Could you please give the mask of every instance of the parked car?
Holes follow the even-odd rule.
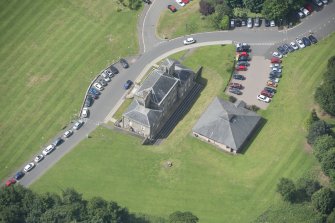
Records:
[[[270,65],[270,68],[277,67],[278,68],[282,68],[282,65],[279,63],[274,63]]]
[[[190,1],[191,0],[182,0],[183,3],[188,4]]]
[[[275,27],[276,25],[274,20],[272,20],[271,19],[270,24],[271,27]]]
[[[230,28],[233,29],[235,28],[235,21],[236,20],[232,19],[230,21]]]
[[[239,56],[238,59],[238,61],[247,61],[251,60],[251,58],[246,56]]]
[[[322,4],[328,4],[328,0],[320,0],[324,3]]]
[[[195,43],[196,41],[194,38],[190,37],[188,38],[183,41],[184,45],[189,45]]]
[[[5,184],[6,186],[7,187],[8,187],[16,183],[16,180],[13,178],[11,178],[7,180]]]
[[[84,124],[84,121],[82,120],[78,120],[74,125],[72,128],[73,130],[77,130],[81,128],[80,127]]]
[[[242,21],[238,19],[236,19],[235,22],[235,26],[237,27],[241,27],[242,25]]]
[[[279,83],[280,79],[277,77],[270,77],[269,80],[270,81],[277,83]]]
[[[253,22],[252,18],[248,18],[247,22],[247,26],[248,28],[252,28],[253,26]]]
[[[68,130],[62,135],[66,138],[69,138],[73,133],[73,131],[72,130]]]
[[[281,63],[282,62],[279,58],[273,57],[271,59],[271,63]]]
[[[239,89],[235,88],[229,88],[228,90],[229,92],[237,95],[241,95],[242,93]]]
[[[267,92],[273,93],[273,94],[277,92],[278,91],[274,88],[269,87],[265,87],[264,90],[269,91]]]
[[[109,69],[111,72],[113,76],[114,76],[119,73],[119,71],[115,66],[111,65],[109,68]]]
[[[303,37],[302,40],[305,46],[310,46],[311,45],[311,41],[306,37]]]
[[[306,8],[302,7],[301,6],[300,11],[304,13],[305,16],[308,16],[310,13]]]
[[[254,25],[255,27],[259,27],[260,25],[260,20],[257,16],[255,19]]]
[[[248,52],[241,52],[240,51],[239,56],[249,56]]]
[[[121,57],[120,62],[123,68],[127,69],[129,66],[128,62],[123,58],[122,59]]]
[[[176,7],[172,5],[168,5],[168,9],[172,12],[173,12],[173,13],[177,11],[177,8]]]
[[[59,137],[56,139],[55,140],[52,144],[52,145],[56,147],[57,146],[61,145],[64,141],[61,137]]]
[[[250,64],[246,61],[238,61],[237,64],[239,66],[249,66]]]
[[[230,89],[231,88],[243,89],[243,85],[238,83],[233,83],[232,81],[229,85]]]
[[[34,160],[34,162],[38,163],[44,159],[44,157],[41,153],[40,155],[37,155]]]
[[[260,94],[267,97],[272,98],[273,97],[273,93],[272,95],[271,93],[264,90],[262,90]]]
[[[238,65],[240,66],[236,66],[235,69],[237,71],[246,71],[247,69],[247,67],[246,66]]]
[[[183,0],[176,0],[176,3],[181,6],[184,7],[185,5],[186,4],[181,1]]]
[[[55,148],[55,146],[51,144],[52,145],[47,146],[42,152],[43,155],[45,156],[50,154]]]
[[[301,19],[305,17],[305,14],[303,12],[299,11],[297,13],[297,17]]]
[[[298,50],[299,48],[299,46],[294,42],[290,42],[291,47],[295,50]]]
[[[100,91],[104,90],[103,86],[99,83],[97,82],[96,81],[93,85],[94,87]]]
[[[310,12],[308,13],[312,13],[313,12],[313,8],[311,4],[307,3],[306,5],[305,3],[305,8]]]
[[[99,79],[101,80],[98,80],[98,83],[102,85],[103,87],[107,86],[107,81],[106,83],[103,79]]]
[[[246,79],[243,75],[237,74],[233,74],[233,79],[240,80],[245,80]]]
[[[282,55],[286,55],[288,52],[288,50],[287,52],[283,46],[279,46],[277,49]]]
[[[313,0],[313,3],[319,7],[320,7],[324,4],[320,1],[322,0]]]
[[[28,164],[24,167],[23,171],[24,169],[24,172],[28,172],[32,170],[35,166],[36,165],[32,162]]]
[[[132,85],[134,83],[130,80],[127,80],[125,84],[124,83],[124,88],[125,90],[129,89]]]
[[[92,96],[90,94],[88,95],[87,96],[85,100],[84,105],[86,107],[91,107],[93,103],[93,101],[94,101]]]
[[[266,85],[270,87],[275,87],[275,89],[278,85],[278,84],[271,81],[267,81]]]
[[[269,74],[269,78],[273,79],[274,78],[281,78],[282,74],[278,72],[274,71],[271,71]]]
[[[309,35],[308,38],[309,39],[311,43],[316,44],[318,42],[316,38],[312,35]]]
[[[271,99],[263,95],[258,95],[257,98],[258,100],[268,103],[272,100]]]
[[[81,117],[83,118],[87,118],[89,115],[89,109],[86,107],[85,106],[82,110]]]
[[[98,92],[98,90],[94,88],[90,88],[88,92],[91,94],[98,95],[100,95],[101,94],[99,90]]]
[[[19,171],[15,174],[14,179],[19,180],[25,175],[25,173],[21,171]]]
[[[296,42],[300,49],[301,48],[305,48],[305,45],[301,39],[297,38],[296,37]]]
[[[270,21],[266,19],[264,21],[265,27],[270,27]]]
[[[110,69],[107,69],[103,72],[110,78],[114,77],[113,76],[113,75]]]
[[[277,67],[274,67],[273,66],[272,71],[280,73],[282,73],[282,69]]]
[[[107,76],[102,78],[104,79],[103,80],[106,82],[110,82],[111,80],[111,78]]]
[[[294,52],[294,48],[290,45],[288,44],[284,44],[283,46],[286,51],[290,53],[293,52]]]
[[[281,58],[284,56],[282,54],[277,52],[273,52],[272,56],[274,57]]]

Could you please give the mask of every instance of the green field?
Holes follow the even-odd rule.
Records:
[[[171,39],[177,37],[194,33],[210,31],[216,30],[212,27],[211,27],[206,17],[202,17],[199,11],[199,0],[193,0],[188,4],[184,7],[179,9],[176,13],[173,13],[169,10],[164,11],[160,16],[157,28],[157,35],[162,38],[166,38]]]
[[[201,48],[189,54],[183,63],[193,68],[204,65],[203,80],[207,84],[196,103],[161,146],[140,146],[141,140],[127,135],[100,128],[93,133],[91,138],[84,141],[31,187],[35,190],[43,192],[49,191],[60,192],[61,188],[72,187],[83,193],[85,197],[100,196],[114,200],[130,209],[130,211],[147,213],[164,217],[175,210],[190,211],[200,218],[201,222],[211,223],[224,222],[251,222],[270,207],[274,206],[282,200],[275,190],[279,177],[287,177],[295,179],[307,174],[318,174],[319,168],[310,150],[304,146],[306,133],[303,129],[304,120],[308,115],[313,104],[313,90],[319,84],[329,56],[329,50],[335,47],[335,34],[330,37],[316,45],[290,55],[284,62],[284,74],[279,86],[279,90],[268,109],[260,112],[267,122],[245,153],[235,156],[221,152],[213,147],[190,136],[190,131],[198,118],[215,95],[220,95],[229,78],[229,67],[232,63],[226,59],[233,55],[232,46],[214,46]],[[173,168],[167,168],[165,164],[168,159],[173,162]]]
[[[138,11],[131,12],[127,10],[116,12],[116,0],[76,1],[59,0],[55,1],[31,0],[1,0],[0,5],[0,78],[0,102],[1,106],[0,123],[0,177],[4,178],[33,156],[38,151],[78,114],[86,89],[95,75],[118,58],[127,56],[137,53],[138,49],[136,26]]]

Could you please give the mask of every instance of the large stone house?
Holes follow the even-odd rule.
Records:
[[[169,59],[165,59],[160,65],[158,69],[152,70],[135,94],[132,102],[124,114],[120,123],[121,127],[129,130],[150,139],[154,139],[168,119],[191,90],[195,83],[195,73],[182,65],[177,61]]]
[[[225,101],[216,97],[208,107],[197,122],[192,131],[194,136],[215,146],[225,151],[236,153],[240,151],[251,136],[260,123],[261,117],[254,112],[245,108],[245,104],[242,100],[235,103]]]

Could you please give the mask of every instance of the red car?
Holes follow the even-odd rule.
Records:
[[[176,7],[172,5],[168,5],[168,9],[170,9],[170,11],[174,13],[175,12],[177,11]]]
[[[238,54],[240,55],[238,56],[244,56],[248,57],[250,55],[246,52],[242,52]]]
[[[261,93],[261,95],[263,95],[267,97],[272,98],[273,96],[274,95],[270,93],[265,90],[262,90]]]
[[[236,66],[235,70],[238,71],[246,71],[247,69],[247,67],[245,66],[239,65],[241,66]]]
[[[230,83],[229,86],[230,87],[232,88],[243,89],[243,86],[241,84],[237,83]]]
[[[306,4],[305,7],[311,14],[313,12],[313,8],[311,4]]]
[[[188,4],[190,1],[191,0],[182,0],[183,3]]]
[[[6,186],[8,187],[16,183],[16,180],[13,178],[10,179],[6,181]]]
[[[271,63],[281,63],[282,62],[279,58],[273,57],[271,59]]]

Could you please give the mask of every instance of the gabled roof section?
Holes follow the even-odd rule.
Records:
[[[216,97],[206,110],[202,115],[194,127],[193,131],[208,138],[228,146],[236,150],[240,149],[245,141],[252,132],[258,123],[260,121],[261,117],[255,113],[243,107],[239,106],[238,107],[231,102],[225,101]]]
[[[162,113],[160,110],[157,110],[146,108],[138,103],[137,100],[133,100],[132,102],[126,111],[123,115],[124,116],[141,124],[145,126],[151,127],[153,124],[159,121]]]
[[[184,82],[188,80],[190,78],[194,78],[194,72],[190,69],[180,64],[176,64],[175,67],[175,72],[173,76],[178,79],[182,82]]]
[[[152,95],[151,98],[151,102],[156,103],[154,104],[159,104],[162,100],[168,93],[172,87],[179,81],[171,77],[165,75],[162,71],[155,69],[149,75],[145,80],[139,89],[136,94],[140,95],[145,90],[151,90]]]

